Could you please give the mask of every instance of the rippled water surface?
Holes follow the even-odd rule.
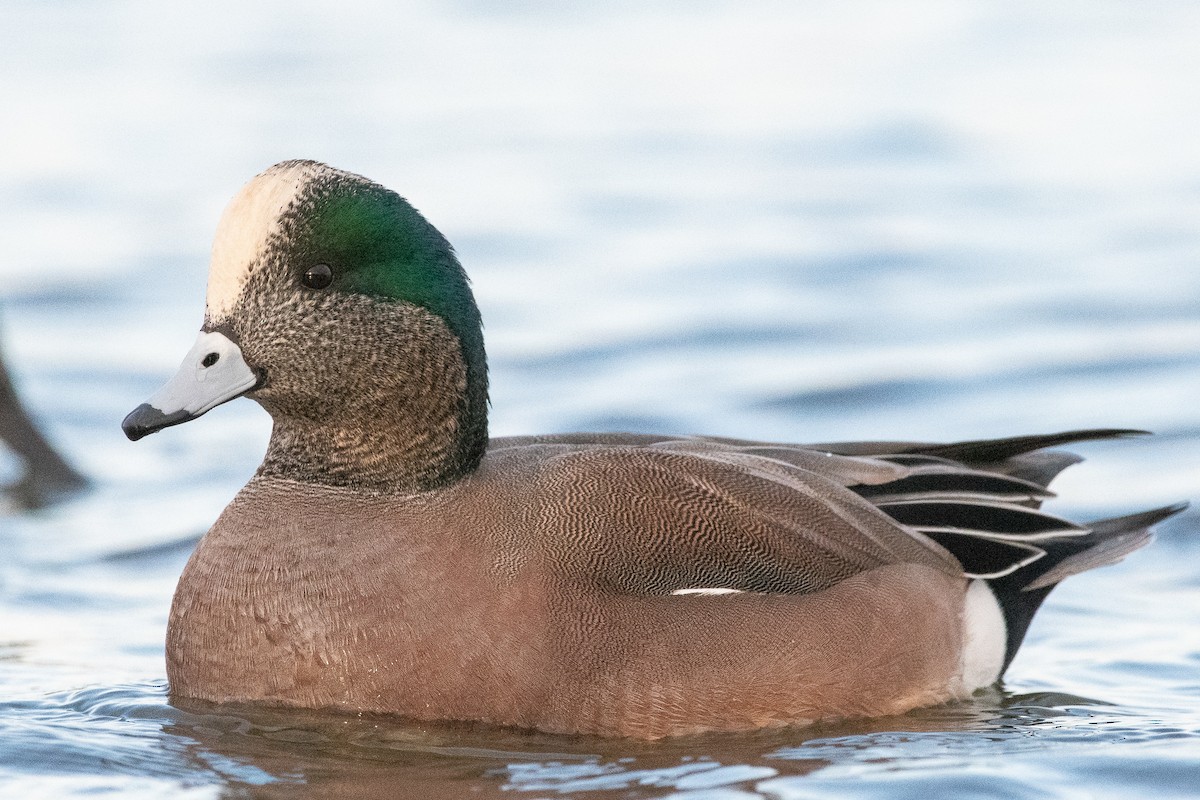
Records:
[[[1200,497],[1200,109],[1192,77],[1200,73],[1200,8],[1193,3],[732,3],[271,3],[14,2],[0,6],[0,279],[3,346],[25,397],[51,436],[92,481],[91,491],[45,511],[0,510],[0,797],[248,797],[1187,797],[1200,792],[1200,520],[1192,512],[1163,525],[1158,541],[1120,565],[1072,579],[1049,599],[1000,689],[959,705],[837,726],[645,743],[558,737],[457,725],[172,704],[166,695],[162,642],[171,591],[193,544],[258,464],[270,425],[263,411],[242,400],[134,445],[122,438],[117,423],[176,367],[201,320],[208,243],[222,204],[250,175],[283,158],[314,157],[373,177],[407,195],[455,244],[473,280],[488,328],[495,434],[622,429],[813,441],[853,438],[951,439],[1113,425],[1150,429],[1158,436],[1079,447],[1089,461],[1063,475],[1053,510],[1086,519]],[[19,466],[0,450],[0,480],[15,478]]]

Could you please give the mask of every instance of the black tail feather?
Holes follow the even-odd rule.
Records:
[[[1182,503],[1121,517],[1101,520],[1085,525],[1090,531],[1087,535],[1037,542],[1047,555],[1025,568],[988,582],[1004,614],[1007,628],[1007,640],[1004,669],[1008,667],[1021,644],[1034,615],[1050,591],[1065,578],[1098,567],[1117,563],[1130,553],[1147,544],[1153,537],[1150,527],[1184,510],[1188,504]]]
[[[941,445],[921,446],[908,451],[945,458],[968,464],[991,464],[1004,461],[1023,454],[1071,443],[1143,435],[1150,435],[1147,431],[1132,429],[1086,429],[1052,434],[1023,436],[997,439],[964,441]]]
[[[1142,435],[1147,432],[1128,429],[1090,429],[1051,434],[942,444],[882,443],[860,446],[875,448],[875,456],[910,467],[914,472],[905,478],[875,486],[854,488],[898,521],[935,539],[957,558],[968,575],[986,579],[1004,614],[1007,630],[1004,670],[1012,661],[1038,608],[1056,585],[1072,575],[1117,562],[1152,539],[1151,527],[1188,507],[1184,503],[1079,525],[1042,513],[1037,509],[1050,492],[1040,492],[1064,469],[1082,459],[1069,452],[1043,450],[1070,443]]]

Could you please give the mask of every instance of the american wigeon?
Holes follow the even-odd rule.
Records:
[[[178,584],[167,633],[167,674],[175,696],[401,714],[420,719],[475,720],[554,731],[647,737],[792,724],[833,717],[890,714],[961,697],[996,681],[1012,659],[1039,604],[1063,577],[1118,560],[1149,540],[1148,526],[1179,510],[1175,507],[1083,525],[1038,511],[1049,481],[1076,457],[1042,448],[1128,432],[1108,430],[940,445],[914,443],[780,444],[713,438],[610,433],[488,439],[486,365],[480,319],[466,276],[445,238],[399,195],[364,178],[309,161],[288,161],[257,176],[232,200],[216,232],[203,329],[176,376],[122,423],[131,439],[192,419],[237,396],[251,396],[272,415],[274,426],[263,465],[199,543]]]

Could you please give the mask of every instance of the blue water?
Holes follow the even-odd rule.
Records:
[[[209,241],[222,205],[250,175],[283,158],[312,157],[373,177],[407,195],[457,246],[483,308],[492,369],[494,434],[625,429],[807,441],[862,438],[949,439],[1111,425],[1153,429],[1156,437],[1080,446],[1088,461],[1062,476],[1054,511],[1087,519],[1200,496],[1200,111],[1192,77],[1200,72],[1200,8],[1193,3],[1044,2],[664,3],[287,3],[15,2],[0,4],[0,323],[5,351],[28,402],[52,438],[94,483],[91,492],[41,512],[0,511],[0,797],[725,797],[1200,797],[1200,517],[1194,511],[1163,525],[1158,541],[1118,566],[1071,579],[1049,599],[1000,689],[959,705],[846,725],[640,744],[378,719],[173,705],[167,701],[161,643],[172,589],[190,548],[258,464],[270,421],[245,400],[133,445],[117,424],[173,371],[200,326]],[[0,451],[0,480],[16,475],[16,463]]]

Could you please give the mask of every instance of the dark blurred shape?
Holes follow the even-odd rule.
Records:
[[[20,509],[38,509],[64,499],[83,489],[87,484],[86,480],[59,455],[39,431],[20,402],[0,349],[0,442],[16,453],[23,463],[24,473],[16,483],[0,488],[8,501]]]

